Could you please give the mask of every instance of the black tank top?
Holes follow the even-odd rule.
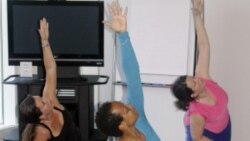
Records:
[[[61,112],[63,116],[64,124],[62,128],[61,132],[58,136],[54,137],[52,133],[52,132],[48,126],[42,123],[38,123],[43,126],[47,129],[48,129],[51,135],[51,139],[47,141],[82,141],[82,139],[80,131],[78,127],[76,127],[75,123],[73,121],[71,114],[66,109],[64,110],[58,109],[60,108],[55,107],[54,109],[59,111]]]

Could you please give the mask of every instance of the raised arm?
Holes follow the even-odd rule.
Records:
[[[208,36],[202,18],[204,6],[204,0],[192,0],[193,2],[193,8],[195,24],[196,34],[197,32],[198,46],[198,52],[199,50],[198,57],[198,62],[196,67],[195,74],[197,76],[206,78],[210,79],[209,72],[210,54],[210,46]]]
[[[123,13],[122,9],[117,1],[118,0],[114,1],[109,5],[108,4],[108,9],[112,19],[109,21],[102,22],[115,32],[117,33],[119,44],[118,49],[117,47],[118,53],[118,65],[121,76],[124,81],[126,81],[127,85],[127,92],[125,95],[125,99],[128,104],[130,104],[142,115],[144,114],[143,101],[143,95],[140,76],[139,67],[136,56],[127,31],[127,7]]]
[[[56,63],[53,56],[50,46],[49,39],[49,25],[46,19],[44,18],[43,17],[40,21],[40,29],[38,30],[40,35],[41,40],[41,44],[43,53],[43,58],[45,70],[46,76],[45,81],[45,85],[43,91],[43,98],[50,100],[51,100],[56,107],[62,107],[58,100],[56,96],[56,87],[57,83],[56,79],[57,79],[56,67]]]
[[[198,62],[196,67],[195,74],[196,76],[210,79],[209,72],[210,52],[210,47],[208,38],[204,24],[202,19],[202,15],[204,7],[204,1],[202,0],[193,0],[193,5],[195,25],[198,41],[198,50],[199,48]],[[193,114],[190,117],[190,128],[192,139],[194,141],[212,141],[203,135],[205,123],[205,119],[199,115]]]
[[[122,78],[126,81],[127,85],[127,93],[125,93],[126,103],[132,105],[136,110],[139,116],[135,124],[135,127],[142,132],[145,137],[147,141],[160,141],[159,137],[158,136],[153,129],[148,121],[144,112],[144,99],[143,92],[141,84],[141,80],[140,76],[139,65],[137,61],[136,55],[133,49],[127,30],[127,7],[123,13],[122,9],[117,0],[110,5],[109,6],[109,11],[111,15],[112,19],[110,22],[104,21],[104,23],[117,33],[119,44],[118,49],[117,47],[118,53],[118,67],[120,67],[120,73]]]

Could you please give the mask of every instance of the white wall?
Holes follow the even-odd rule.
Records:
[[[156,0],[152,1],[138,0],[126,0],[128,3],[128,30],[130,34],[131,40],[134,46],[138,61],[140,65],[140,69],[141,73],[154,74],[178,75],[187,73],[187,66],[188,50],[190,49],[188,45],[189,40],[189,32],[193,29],[193,25],[190,24],[191,6],[191,1],[175,0]],[[192,42],[194,42],[194,34],[193,38]]]
[[[0,10],[0,51],[1,53],[2,51],[2,19],[1,21],[2,17],[2,10]],[[2,76],[3,74],[2,71],[3,73],[2,66],[2,54],[0,53],[0,80],[2,80]],[[2,89],[3,86],[1,82],[0,84],[0,94],[3,92]],[[0,95],[0,104],[1,106],[2,104],[3,100],[2,102],[3,97],[4,96]],[[4,122],[3,121],[3,117],[1,115],[0,117],[0,123]],[[0,105],[0,114],[1,112],[2,114],[2,109]],[[0,7],[2,7],[2,0],[0,3]]]
[[[207,0],[205,3],[205,22],[210,39],[211,47],[212,47],[211,54],[211,74],[214,79],[218,81],[218,83],[224,87],[228,93],[230,98],[229,109],[231,114],[232,122],[232,141],[245,141],[249,140],[250,122],[249,123],[250,115],[250,101],[249,103],[250,95],[250,73],[249,75],[250,69],[250,11],[249,7],[250,1],[248,0],[242,0],[238,1],[234,0]]]
[[[14,125],[17,123],[16,112],[17,109],[16,104],[16,86],[12,85],[3,85],[3,104],[4,118],[3,116],[4,124],[7,125]],[[1,20],[2,24],[2,35],[3,33],[2,40],[2,51],[4,52],[2,55],[3,66],[5,66],[2,71],[3,75],[3,78],[1,79],[4,79],[11,75],[15,74],[15,70],[13,66],[8,66],[8,43],[7,22],[7,0],[3,0],[1,9],[2,11],[2,16]],[[6,67],[7,66],[9,67]]]

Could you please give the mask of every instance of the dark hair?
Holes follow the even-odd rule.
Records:
[[[28,123],[25,127],[24,131],[22,133],[22,141],[33,141],[35,136],[35,135],[34,132],[35,134],[35,129],[36,125],[34,124],[32,124]]]
[[[35,106],[35,101],[33,97],[34,96],[28,95],[27,96],[21,103],[19,107],[20,109],[20,120],[25,123],[39,123],[40,121],[39,116],[43,113],[41,113],[40,109]]]
[[[119,126],[121,123],[123,119],[119,114],[115,114],[111,113],[111,108],[112,104],[111,102],[107,102],[103,104],[102,104],[98,111],[97,110],[95,121],[97,126],[99,130],[108,136],[121,137],[123,133],[122,132],[119,128]]]
[[[189,105],[189,102],[194,100],[195,99],[191,97],[191,96],[193,92],[193,90],[187,87],[186,80],[187,76],[185,75],[186,76],[181,76],[175,81],[173,86],[171,90],[172,90],[172,92],[177,99],[178,99],[175,103],[176,107],[182,110],[186,111]]]

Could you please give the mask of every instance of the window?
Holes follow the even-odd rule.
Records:
[[[0,12],[0,53],[1,51],[0,56],[0,78],[1,82],[3,80],[2,75],[3,75],[2,71],[3,73],[2,65],[3,61],[2,54],[3,50],[2,49],[2,9]],[[3,91],[2,86],[2,82],[0,85],[0,123],[3,123],[3,119],[2,114],[3,113],[2,110],[3,109],[2,104],[3,94],[2,96]],[[0,5],[2,8],[2,2],[1,0]]]
[[[16,100],[16,90],[14,85],[3,85],[1,81],[10,75],[16,74],[15,73],[15,68],[13,67],[8,66],[8,51],[7,22],[7,2],[6,0],[2,0],[0,3],[1,8],[0,13],[0,61],[0,81],[1,79],[0,88],[0,124],[9,125],[13,125],[17,123],[16,108]]]

